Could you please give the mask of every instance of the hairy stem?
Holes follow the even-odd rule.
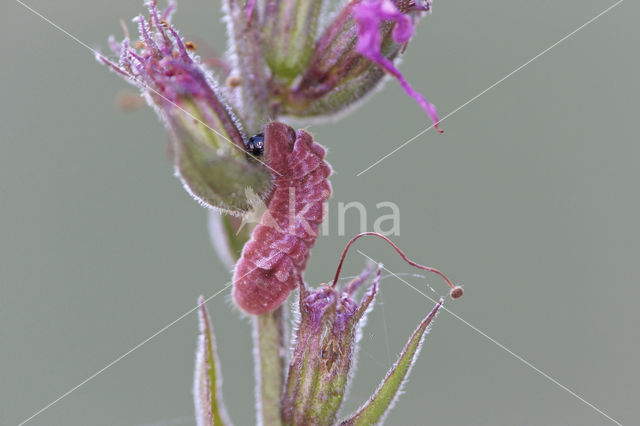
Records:
[[[282,306],[272,312],[253,317],[254,357],[256,377],[257,424],[266,426],[281,425],[280,408],[280,402],[284,379],[285,355],[286,351],[284,317],[284,311]]]

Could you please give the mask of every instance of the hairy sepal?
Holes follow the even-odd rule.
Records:
[[[394,365],[387,374],[372,397],[354,414],[340,424],[345,425],[369,425],[382,423],[400,394],[403,386],[409,376],[411,369],[418,357],[424,339],[430,328],[431,323],[438,311],[442,307],[443,300],[441,299],[423,321],[419,325],[410,337],[403,351]]]
[[[200,334],[198,338],[194,379],[194,398],[196,422],[197,426],[206,426],[219,425],[224,426],[231,425],[222,396],[222,378],[221,371],[212,324],[206,307],[204,298],[201,296],[198,300],[198,311]]]

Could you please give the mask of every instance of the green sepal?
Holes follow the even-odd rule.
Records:
[[[278,79],[286,84],[300,74],[307,66],[313,53],[319,18],[325,1],[319,0],[266,0],[264,12],[263,36],[265,59],[271,70]]]
[[[172,136],[174,161],[176,173],[189,193],[204,206],[218,209],[223,212],[235,215],[242,215],[251,210],[256,199],[265,198],[271,189],[272,177],[265,165],[247,160],[244,150],[224,136],[224,133],[214,131],[192,117],[178,112],[169,118],[169,128]]]
[[[231,75],[239,77],[241,81],[239,89],[241,93],[239,100],[241,104],[238,108],[243,112],[243,118],[246,129],[250,134],[258,133],[264,123],[268,121],[272,114],[269,110],[269,101],[270,91],[267,82],[269,81],[268,68],[265,63],[262,39],[260,18],[256,6],[252,12],[252,16],[248,18],[246,14],[247,0],[222,0],[222,8],[225,16],[224,20],[227,24],[227,28],[229,44],[229,51],[228,58],[232,69]]]
[[[197,346],[194,385],[194,397],[196,421],[197,426],[222,426],[231,425],[222,396],[222,378],[219,358],[217,354],[215,338],[209,314],[206,307],[204,298],[200,296],[198,300],[198,312],[200,333]]]
[[[408,376],[413,365],[417,358],[424,339],[429,329],[431,323],[433,319],[442,305],[443,301],[441,298],[434,308],[420,324],[411,336],[403,351],[394,365],[387,374],[372,397],[354,414],[340,424],[345,425],[372,425],[381,423],[399,395],[400,391]]]

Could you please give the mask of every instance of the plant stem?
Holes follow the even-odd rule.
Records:
[[[280,402],[284,379],[285,355],[286,351],[285,340],[284,313],[282,305],[273,312],[253,317],[254,356],[256,383],[257,413],[257,424],[266,426],[281,425]]]

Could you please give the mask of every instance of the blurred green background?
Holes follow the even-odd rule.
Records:
[[[377,216],[376,203],[392,200],[401,208],[401,234],[394,238],[416,261],[435,266],[466,286],[465,298],[446,304],[451,310],[623,424],[640,424],[637,307],[639,295],[638,264],[640,249],[640,148],[637,135],[640,87],[638,2],[628,0],[443,122],[444,136],[430,131],[361,176],[356,174],[431,124],[421,110],[392,81],[367,104],[335,125],[314,125],[310,129],[329,150],[335,193],[330,211],[331,235],[319,239],[305,279],[312,284],[330,280],[347,237],[337,235],[337,202],[360,201],[369,208],[369,229]],[[230,273],[214,256],[206,229],[206,213],[180,187],[167,160],[165,132],[150,108],[124,113],[115,105],[115,95],[129,86],[95,62],[90,52],[13,0],[0,5],[1,64],[0,225],[0,425],[17,424],[194,306],[199,294],[212,295],[230,279]],[[402,398],[388,419],[388,424],[470,425],[611,424],[607,419],[448,313],[442,312],[428,338]],[[445,115],[609,6],[613,1],[496,0],[492,2],[436,1],[433,14],[422,23],[401,65],[409,80]],[[192,425],[191,379],[197,328],[196,317],[191,314],[32,420],[31,425]],[[415,326],[433,304],[400,281],[388,277],[365,331],[358,369],[343,413],[358,407],[373,390]],[[254,423],[250,324],[230,308],[227,294],[208,303],[216,328],[225,381],[225,397],[236,425]],[[87,44],[106,50],[108,34],[121,34],[118,21],[143,11],[142,1],[29,0],[28,4]],[[181,0],[175,22],[184,35],[222,52],[226,42],[217,1]],[[357,247],[397,273],[414,272],[380,241],[363,239]],[[353,250],[345,273],[357,273],[364,260]],[[360,231],[356,213],[350,212],[347,230]],[[447,293],[442,282],[431,276],[427,280],[439,293]],[[425,292],[425,279],[406,277]]]

